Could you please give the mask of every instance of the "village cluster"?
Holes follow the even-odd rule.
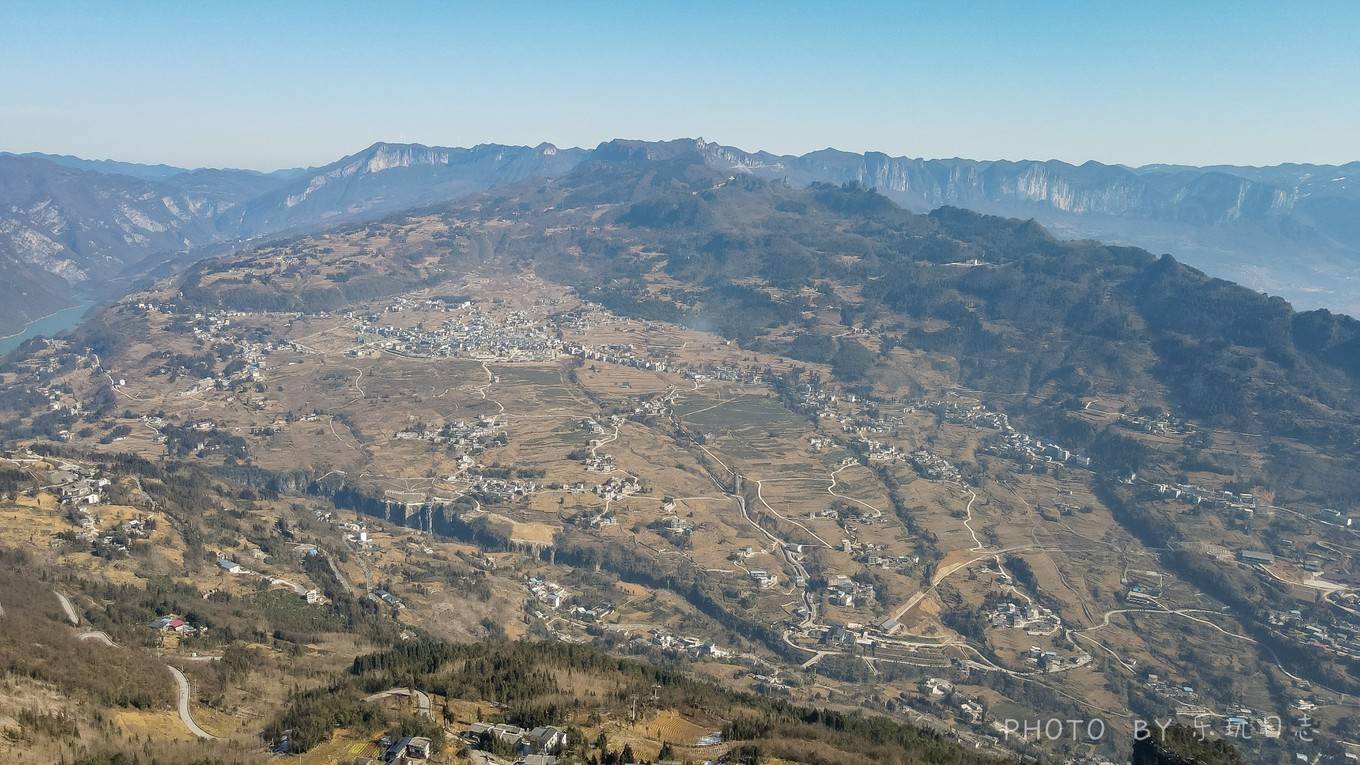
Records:
[[[1339,620],[1328,623],[1307,619],[1298,608],[1287,611],[1272,611],[1269,616],[1269,623],[1273,629],[1300,642],[1322,650],[1346,660],[1360,660],[1360,626],[1354,618],[1347,621]],[[1356,600],[1353,592],[1350,599],[1353,606]]]
[[[961,475],[958,469],[945,459],[927,450],[916,450],[911,457],[912,465],[922,477],[935,480],[954,481],[961,481]]]
[[[992,627],[999,628],[1020,629],[1032,636],[1051,636],[1057,633],[1062,626],[1059,618],[1051,610],[1040,604],[1011,596],[1003,596],[989,603],[989,608],[986,612],[986,618]]]
[[[505,445],[508,441],[508,434],[496,417],[484,415],[470,421],[459,419],[449,422],[437,427],[432,427],[422,422],[416,422],[396,432],[392,438],[399,441],[421,441],[459,450],[465,454],[474,455],[479,454],[487,449]]]
[[[354,332],[355,355],[367,347],[400,355],[423,358],[448,358],[457,357],[481,360],[523,361],[542,361],[556,358],[562,351],[562,343],[552,325],[530,317],[522,311],[505,309],[487,312],[471,301],[416,300],[399,296],[377,313],[347,312],[345,316]],[[426,328],[423,321],[415,326],[398,326],[385,320],[404,311],[452,315],[434,328]]]
[[[1180,420],[1164,413],[1160,413],[1149,416],[1120,413],[1117,423],[1123,427],[1141,432],[1158,435],[1170,434],[1185,435],[1195,432],[1192,427]]]
[[[461,740],[476,752],[484,752],[482,762],[495,762],[486,756],[487,750],[503,749],[515,754],[514,765],[556,765],[559,759],[556,755],[567,742],[567,734],[564,729],[554,726],[541,726],[531,729],[525,729],[515,725],[504,723],[474,722],[460,736]]]
[[[963,721],[973,725],[981,725],[986,717],[986,709],[980,700],[957,691],[953,683],[945,679],[933,677],[928,677],[918,683],[919,698],[931,706],[951,707],[957,710]],[[904,693],[901,698],[902,702],[909,705],[916,705],[916,698]]]
[[[410,357],[542,362],[563,356],[656,372],[677,371],[690,380],[764,384],[769,375],[733,364],[684,367],[624,341],[593,345],[563,340],[564,332],[585,332],[594,318],[586,310],[539,319],[501,305],[482,306],[469,301],[395,298],[379,311],[344,314],[356,345],[350,354],[378,351]],[[839,652],[928,668],[951,664],[946,648],[894,637],[903,626],[883,613],[870,577],[823,572],[825,602],[842,609],[869,609],[871,623],[814,624],[818,605],[806,598],[789,609],[798,618],[784,639],[818,658]],[[791,408],[852,434],[842,468],[861,463],[877,469],[904,462],[926,479],[963,484],[965,473],[932,448],[905,450],[890,440],[904,420],[883,403],[831,388],[814,379],[782,392]],[[507,504],[541,491],[539,481],[511,471],[483,468],[473,457],[510,440],[502,416],[480,416],[432,425],[412,420],[393,433],[394,441],[429,443],[457,451],[457,472],[443,479],[482,504]],[[139,310],[177,315],[188,321],[197,342],[207,347],[231,342],[235,361],[214,375],[194,377],[190,362],[169,357],[162,372],[195,380],[187,396],[213,389],[232,390],[265,382],[271,354],[281,350],[316,353],[300,340],[262,341],[242,328],[238,312],[183,313],[174,305],[138,304]],[[1030,468],[1093,467],[1092,458],[1013,428],[1006,414],[954,396],[907,403],[896,411],[935,413],[942,421],[991,430],[979,451],[1011,458]],[[594,494],[603,504],[577,513],[570,521],[595,530],[618,524],[617,502],[652,491],[643,479],[624,470],[603,447],[617,437],[624,415],[580,418],[576,425],[591,434],[590,447],[572,455],[593,478],[559,487],[572,494]],[[124,519],[116,529],[98,529],[97,512],[111,485],[96,469],[72,463],[52,472],[50,486],[92,547],[126,551],[128,543],[155,530],[153,516]],[[845,533],[837,548],[865,568],[903,571],[921,565],[918,556],[891,553],[878,534],[859,534],[860,528],[893,522],[878,511],[840,501],[807,516],[833,519]],[[1065,630],[1055,611],[1012,588],[989,597],[981,614],[989,628],[1052,638]],[[1271,613],[1270,624],[1278,632],[1346,659],[1360,659],[1360,631],[1350,616],[1321,623],[1296,610]],[[560,584],[542,577],[526,577],[525,585],[543,622],[565,620],[587,632],[604,626],[616,610],[608,603],[586,604]],[[1269,503],[1252,494],[1140,479],[1135,473],[1123,480],[1141,485],[1144,498],[1212,508],[1248,520]],[[527,765],[552,765],[560,731],[550,726],[529,731],[503,724],[478,723],[466,734],[477,747],[494,740],[516,752]],[[659,628],[632,639],[635,647],[698,658],[731,659],[734,653],[702,638],[675,635]],[[797,562],[802,546],[788,545],[793,574],[743,564],[757,552],[748,545],[731,557],[757,591],[770,591],[790,583],[807,594],[810,581]],[[144,414],[140,422],[157,432],[158,443],[186,442],[194,448],[214,448],[215,422],[199,416],[178,424],[156,414]],[[1094,657],[1080,648],[1058,650],[1035,645],[1019,657],[1035,673],[1056,673],[1087,666]],[[977,700],[957,693],[950,682],[930,677],[918,690],[929,703],[951,705],[967,723],[982,724],[986,712]],[[291,590],[308,603],[325,602],[317,590],[247,568],[238,552],[221,551],[216,562],[224,575],[258,579]],[[677,512],[675,499],[666,495],[649,527],[684,551],[695,525]],[[1134,607],[1161,608],[1162,582],[1126,575],[1120,596]],[[1166,415],[1119,415],[1122,428],[1158,435],[1188,433],[1186,425]],[[675,409],[671,393],[633,398],[619,411],[636,418],[668,418]],[[317,517],[340,528],[363,562],[372,545],[363,522],[340,523],[330,512]],[[1146,687],[1185,706],[1197,705],[1196,694],[1188,687],[1147,674]],[[422,738],[390,741],[384,761],[419,760],[429,757]],[[1313,548],[1290,555],[1306,571],[1320,575],[1337,553]],[[59,385],[45,390],[50,410],[79,414],[83,405]],[[159,633],[192,637],[198,627],[175,615],[165,615],[150,626]],[[1274,566],[1280,551],[1237,550],[1240,561],[1258,567]],[[1356,617],[1360,599],[1353,590],[1331,593],[1327,601]],[[395,610],[406,606],[394,593],[371,585],[367,596]],[[437,314],[441,319],[432,329],[397,317],[407,311]],[[827,453],[842,447],[834,438],[815,436],[808,441],[811,453]],[[785,687],[775,671],[760,671],[752,677],[772,690]],[[1324,511],[1323,522],[1344,530],[1353,520],[1342,513]],[[107,375],[113,389],[129,395],[125,380]],[[102,371],[97,355],[84,354],[82,363]],[[979,671],[996,671],[996,666],[970,661],[964,663]],[[1057,502],[1065,516],[1078,511],[1078,506]],[[1011,583],[997,558],[998,582]],[[1250,710],[1236,710],[1235,717],[1251,720]]]
[[[112,482],[98,466],[66,460],[46,476],[50,484],[43,488],[56,494],[69,519],[79,525],[80,531],[70,533],[71,540],[89,544],[91,553],[103,557],[117,557],[127,555],[131,544],[137,540],[149,538],[156,528],[158,521],[155,513],[139,513],[134,517],[115,522],[111,527],[101,528],[99,508],[106,502]]]

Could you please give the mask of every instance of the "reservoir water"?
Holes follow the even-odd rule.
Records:
[[[0,355],[6,354],[30,338],[38,336],[51,336],[75,327],[92,308],[94,302],[84,302],[78,305],[58,311],[29,323],[20,333],[0,338]]]

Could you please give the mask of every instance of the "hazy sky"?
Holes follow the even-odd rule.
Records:
[[[1360,2],[1039,2],[843,3],[334,3],[69,3],[0,1],[0,150],[39,151],[182,165],[269,168],[326,163],[378,140],[457,146],[488,142],[592,146],[613,136],[650,139],[699,136],[744,148],[799,153],[828,146],[909,156],[1249,164],[1301,161],[1335,163],[1360,160]]]

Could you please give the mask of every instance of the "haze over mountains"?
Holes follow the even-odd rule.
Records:
[[[801,185],[817,182],[856,183],[875,188],[909,209],[922,212],[946,205],[1039,221],[1060,237],[1101,239],[1169,253],[1212,274],[1284,297],[1303,308],[1323,306],[1357,315],[1360,305],[1360,165],[1248,167],[1123,166],[1027,161],[930,160],[826,150],[786,157],[687,139],[668,142],[612,142],[593,150],[493,145],[459,148],[379,143],[323,167],[263,173],[245,170],[180,168],[41,154],[0,154],[0,275],[12,288],[0,311],[0,332],[14,332],[28,321],[74,303],[77,291],[136,275],[170,259],[192,260],[249,238],[304,232],[449,200],[498,185],[566,173],[588,158],[626,145],[655,158],[696,148],[713,168]]]
[[[862,155],[828,149],[792,158],[710,146],[708,154],[764,177],[787,177],[791,182],[854,181],[876,189],[910,209],[923,212],[946,204],[1009,217],[1034,218],[1063,238],[1093,238],[1168,253],[1218,276],[1284,297],[1304,307],[1325,307],[1360,313],[1360,162],[1340,166],[1286,165],[1265,168],[1224,166],[1202,167],[1155,165],[1134,168],[1090,162],[1076,166],[1060,161],[982,161],[963,159],[913,159],[872,152]]]
[[[176,666],[179,723],[199,739],[222,737],[255,763],[282,751],[329,763],[420,731],[377,709],[398,689],[416,695],[435,736],[476,730],[491,703],[516,730],[573,729],[562,763],[673,761],[667,747],[730,762],[880,763],[1127,760],[1126,740],[1067,742],[997,739],[998,720],[1082,714],[1169,716],[1186,707],[1222,720],[1246,704],[1276,716],[1360,694],[1354,523],[1360,503],[1360,322],[1325,310],[1304,311],[1141,248],[1057,239],[1039,223],[945,205],[919,215],[867,186],[943,196],[931,163],[753,156],[703,142],[608,141],[592,151],[494,147],[459,150],[382,144],[321,169],[274,178],[235,171],[184,171],[153,180],[62,168],[92,182],[67,198],[116,211],[117,226],[80,219],[84,241],[196,238],[176,273],[140,282],[64,337],[30,339],[1,363],[4,517],[42,563],[9,566],[43,589],[21,587],[0,652],[27,682],[53,682],[102,721],[131,704],[173,722],[169,677],[145,670],[132,698],[108,691],[109,666],[250,652],[287,658],[230,676]],[[652,691],[644,756],[591,757],[629,729],[592,730]],[[547,681],[557,671],[598,688],[632,674],[638,689],[576,697]],[[79,651],[86,622],[129,658]],[[101,516],[146,507],[158,521],[100,529]],[[1282,761],[1279,741],[1258,736],[1250,761]],[[1349,737],[1354,720],[1325,720],[1327,736]],[[1131,762],[1190,761],[1141,748]],[[155,252],[124,271],[157,272]],[[681,697],[691,671],[708,690]],[[745,707],[724,701],[723,688],[742,689]]]

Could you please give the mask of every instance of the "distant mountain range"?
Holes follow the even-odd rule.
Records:
[[[828,149],[796,157],[746,152],[712,144],[701,144],[708,161],[767,178],[784,178],[799,185],[815,181],[856,182],[876,189],[908,208],[921,213],[947,204],[1006,217],[1033,218],[1061,237],[1095,239],[1167,252],[1214,275],[1281,296],[1304,308],[1329,307],[1360,316],[1360,161],[1338,166],[1289,164],[1272,167],[1196,167],[1157,165],[1134,168],[1089,162],[1078,166],[1056,161],[981,161],[962,159],[929,160],[892,157],[879,153],[855,154]]]
[[[1167,252],[1206,271],[1284,297],[1304,308],[1324,306],[1360,316],[1360,162],[1340,166],[1202,167],[1156,165],[1134,168],[1090,162],[1077,166],[1055,161],[928,160],[823,150],[796,157],[745,151],[697,139],[662,142],[613,141],[594,149],[486,145],[463,149],[379,143],[323,167],[261,173],[247,170],[180,168],[53,155],[0,153],[0,276],[9,286],[10,299],[0,302],[0,335],[73,302],[76,293],[172,260],[191,260],[253,238],[298,233],[384,215],[531,178],[559,176],[602,152],[632,151],[652,159],[697,150],[714,169],[805,185],[815,182],[854,183],[874,188],[912,210],[925,211],[947,205],[1039,221],[1063,238],[1094,238]]]
[[[195,169],[89,160],[66,156],[0,154],[0,275],[8,286],[8,298],[0,303],[0,336],[19,330],[25,323],[74,303],[79,291],[107,291],[110,278],[134,276],[171,258],[188,260],[255,237],[310,230],[451,199],[498,184],[567,171],[591,152],[577,149],[560,150],[546,144],[538,147],[481,146],[467,149],[379,143],[323,167],[262,173],[245,170]]]

